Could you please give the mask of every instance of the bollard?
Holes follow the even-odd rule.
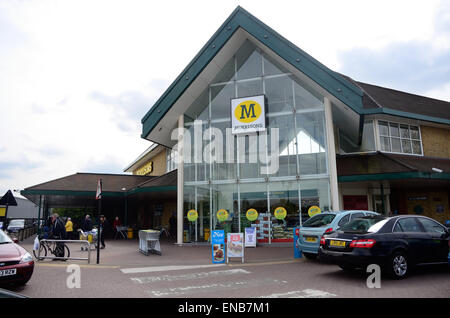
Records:
[[[19,230],[18,235],[18,239],[19,241],[23,241],[23,233],[24,235],[23,230]]]

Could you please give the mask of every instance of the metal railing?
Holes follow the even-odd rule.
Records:
[[[88,256],[87,258],[75,257],[66,257],[46,256],[40,256],[41,248],[39,247],[38,251],[38,255],[37,259],[38,261],[44,259],[52,259],[73,260],[87,260],[89,265],[90,263],[90,254],[91,256],[90,242],[86,240],[61,240],[47,239],[43,239],[39,241],[40,246],[43,242],[66,243],[77,243],[86,244],[88,248]]]

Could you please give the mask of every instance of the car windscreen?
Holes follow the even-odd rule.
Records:
[[[25,220],[12,220],[11,222],[10,220],[9,226],[14,227],[20,227],[24,226],[25,222]]]
[[[0,231],[0,244],[3,244],[12,243],[12,241],[6,233],[1,230]]]
[[[374,232],[374,230],[372,229],[378,228],[379,230],[379,226],[374,226],[386,219],[382,218],[357,218],[344,225],[339,228],[340,231],[346,232],[359,233],[363,233]]]
[[[325,226],[329,224],[333,221],[336,216],[335,214],[319,214],[312,217],[305,222],[304,222],[302,226],[305,227],[321,227]]]

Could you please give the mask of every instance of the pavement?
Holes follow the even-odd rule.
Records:
[[[64,297],[109,297],[118,298],[139,297],[162,298],[233,298],[237,297],[252,298],[263,298],[372,297],[415,297],[446,298],[450,297],[450,271],[448,267],[434,267],[419,270],[404,280],[381,279],[381,288],[369,289],[366,283],[369,274],[362,272],[344,272],[337,266],[304,259],[294,259],[292,246],[287,246],[247,248],[245,252],[245,264],[239,259],[234,259],[228,264],[212,264],[210,259],[211,251],[208,245],[179,247],[172,242],[161,241],[162,256],[152,255],[146,256],[138,252],[138,240],[106,241],[106,248],[101,250],[101,261],[99,265],[95,264],[96,250],[92,251],[91,264],[84,261],[53,262],[48,260],[36,262],[34,275],[24,287],[8,287],[9,290],[31,297],[57,298]],[[80,288],[74,284],[72,263],[79,266]],[[70,246],[72,256],[86,256],[87,252],[82,252],[76,244]],[[32,238],[20,244],[28,250],[32,251]]]

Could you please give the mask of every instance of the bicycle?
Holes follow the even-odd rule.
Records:
[[[41,260],[45,259],[46,256],[47,258],[47,253],[49,252],[55,256],[58,257],[57,255],[60,254],[60,249],[64,249],[63,250],[62,256],[58,256],[61,257],[67,257],[63,259],[66,260],[70,257],[70,250],[68,246],[64,243],[54,242],[49,242],[47,241],[41,242],[42,239],[40,237],[39,242],[39,250],[34,250],[33,248],[33,253],[34,255],[37,260]]]

